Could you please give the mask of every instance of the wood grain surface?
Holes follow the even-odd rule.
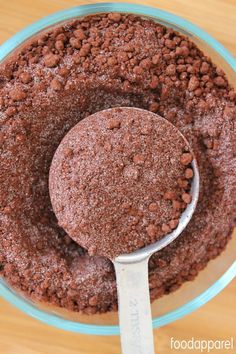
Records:
[[[109,354],[120,354],[119,337],[111,337],[89,336],[71,333],[47,326],[25,315],[2,299],[0,299],[0,354]],[[193,337],[197,339],[216,340],[228,339],[234,336],[234,350],[227,350],[223,351],[215,350],[210,353],[236,353],[236,280],[234,280],[222,293],[200,309],[182,319],[155,331],[156,352],[165,354],[174,353],[188,353],[183,350],[170,350],[170,338],[189,340]],[[236,0],[200,0],[196,1],[184,0],[157,0],[135,1],[128,2],[138,3],[155,6],[179,15],[197,24],[206,30],[223,44],[235,57],[236,53]],[[42,17],[59,10],[86,3],[93,4],[97,1],[61,0],[0,0],[0,44],[24,27]],[[194,353],[199,353],[199,351],[190,350]]]

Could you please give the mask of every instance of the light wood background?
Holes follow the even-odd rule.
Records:
[[[120,353],[119,337],[94,337],[70,333],[47,326],[25,315],[2,299],[0,299],[0,354],[116,354]],[[217,340],[234,337],[234,351],[228,350],[225,353],[236,353],[236,280],[234,280],[223,292],[203,307],[192,314],[176,322],[155,331],[155,342],[158,353],[167,354],[174,352],[186,353],[186,351],[175,351],[170,349],[170,338],[180,339],[210,339]],[[170,11],[186,18],[205,29],[228,48],[234,56],[236,52],[236,0],[200,0],[196,1],[184,0],[157,0],[135,1],[130,0],[129,2],[141,3],[158,7],[165,10]],[[0,0],[0,44],[25,26],[53,12],[83,3],[93,3],[97,1],[61,0]],[[211,353],[223,353],[222,351],[212,351]]]

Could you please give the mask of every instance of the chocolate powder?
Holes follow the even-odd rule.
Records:
[[[0,253],[1,273],[8,283],[32,298],[84,313],[106,312],[117,309],[117,298],[114,269],[111,262],[104,257],[93,257],[69,238],[58,224],[51,205],[48,188],[49,169],[54,154],[61,140],[70,129],[83,118],[103,109],[120,106],[138,107],[157,113],[178,127],[190,143],[198,162],[201,180],[200,196],[196,212],[185,231],[174,242],[151,258],[149,275],[151,298],[154,299],[175,290],[185,281],[194,279],[198,272],[205,267],[208,261],[221,253],[230,238],[235,223],[236,209],[236,141],[235,93],[221,69],[216,67],[206,55],[199,50],[193,42],[177,32],[150,20],[127,14],[123,15],[101,14],[67,22],[52,29],[48,29],[26,42],[0,65],[0,118],[1,122],[0,143],[1,154],[0,233]]]
[[[153,243],[177,227],[181,213],[191,201],[189,190],[192,179],[186,179],[185,173],[192,176],[193,172],[190,166],[186,168],[193,160],[187,142],[176,128],[166,120],[150,112],[134,108],[114,108],[98,112],[84,119],[69,131],[60,144],[54,156],[50,170],[49,187],[52,205],[61,227],[80,245],[87,249],[90,255],[102,255],[112,259],[119,255],[132,252],[138,249]],[[186,187],[181,185],[186,181]]]

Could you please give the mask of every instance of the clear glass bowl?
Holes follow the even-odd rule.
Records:
[[[38,32],[61,22],[75,17],[107,12],[120,12],[133,13],[148,17],[168,27],[171,27],[188,36],[206,53],[212,58],[213,62],[221,67],[226,73],[230,82],[235,86],[236,80],[236,61],[224,47],[207,33],[191,23],[173,14],[154,8],[141,5],[122,3],[97,3],[95,4],[85,5],[58,12],[44,18],[36,22],[19,32],[0,47],[0,61],[2,61],[25,41]],[[153,327],[159,327],[172,322],[195,310],[203,305],[223,290],[236,275],[236,263],[235,259],[236,241],[236,230],[234,230],[234,235],[229,242],[225,251],[215,259],[209,262],[206,268],[202,270],[193,282],[186,282],[176,291],[155,301],[152,305],[153,321]],[[118,320],[117,313],[111,313],[100,315],[95,315],[87,316],[32,301],[10,288],[2,278],[0,281],[0,295],[8,301],[29,315],[50,325],[71,331],[94,335],[114,335],[119,334]]]

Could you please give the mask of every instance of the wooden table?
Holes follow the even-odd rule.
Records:
[[[47,326],[27,316],[1,299],[0,304],[0,354],[91,354],[120,354],[119,337],[93,337],[70,333]],[[234,336],[234,351],[227,350],[225,353],[236,353],[236,280],[234,280],[222,293],[203,307],[192,314],[176,322],[155,331],[155,340],[158,353],[168,354],[173,352],[186,353],[186,351],[170,351],[170,338],[180,339],[191,339],[194,335],[195,339],[227,339]],[[199,0],[195,2],[186,0],[147,0],[132,2],[156,6],[160,8],[177,14],[201,26],[221,42],[235,55],[236,51],[236,0]],[[0,44],[22,28],[46,15],[59,10],[85,3],[85,1],[73,0],[0,0]],[[223,353],[222,351],[211,351],[211,353]],[[97,1],[86,1],[86,3],[94,3]]]

